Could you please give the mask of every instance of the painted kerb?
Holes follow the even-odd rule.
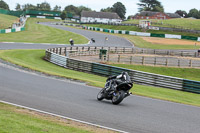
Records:
[[[123,71],[127,71],[131,77],[132,81],[137,84],[140,84],[153,86],[167,88],[179,90],[192,92],[196,93],[200,93],[200,82],[198,81],[193,81],[179,78],[161,75],[150,73],[128,69],[106,65],[98,63],[95,63],[84,61],[74,59],[64,56],[68,50],[67,48],[53,48],[51,49],[47,49],[46,52],[45,59],[53,63],[66,68],[95,74],[104,76],[117,75],[121,73]]]

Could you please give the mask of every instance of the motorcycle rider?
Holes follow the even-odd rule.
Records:
[[[116,76],[112,76],[110,77],[106,80],[107,82],[105,86],[106,91],[109,92],[110,90],[114,90],[116,85],[118,85],[125,82],[131,82],[130,77],[127,72],[122,72],[120,75]]]

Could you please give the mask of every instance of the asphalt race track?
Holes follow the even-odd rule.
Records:
[[[0,66],[0,100],[9,102],[49,112],[96,124],[132,133],[200,133],[200,108],[192,106],[175,103],[159,100],[137,96],[134,95],[127,98],[119,105],[114,105],[109,101],[104,100],[100,102],[96,100],[96,96],[100,89],[95,87],[86,86],[85,84],[46,76],[38,73],[28,72],[6,64],[1,61]],[[0,49],[10,49],[14,48],[18,49],[22,47],[26,49],[44,49],[51,46],[54,47],[54,45],[41,44],[30,44],[0,43]]]
[[[90,40],[92,38],[94,38],[95,42],[96,43],[92,43],[91,46],[106,46],[110,47],[108,46],[124,47],[132,47],[133,45],[132,43],[125,39],[120,37],[115,36],[108,34],[101,33],[87,30],[71,28],[69,27],[58,25],[54,25],[50,23],[41,23],[41,24],[49,26],[60,29],[65,30],[79,34],[80,34],[86,37]],[[105,39],[107,36],[108,40],[106,42]]]

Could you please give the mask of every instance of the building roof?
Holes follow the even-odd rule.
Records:
[[[152,16],[158,13],[161,13],[159,12],[145,11],[143,11],[139,13],[134,16]],[[181,18],[181,16],[179,14],[175,13],[163,13],[169,16],[171,18]]]
[[[97,18],[101,18],[116,19],[121,19],[118,15],[117,13],[106,12],[102,12],[88,11],[82,11],[81,13],[81,17],[88,17]]]
[[[171,18],[181,18],[181,16],[179,14],[175,13],[165,13]]]
[[[144,16],[152,16],[160,12],[145,11],[143,11],[141,12],[137,15]]]

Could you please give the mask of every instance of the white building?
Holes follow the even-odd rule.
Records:
[[[120,17],[119,17],[117,13],[106,12],[102,12],[86,11],[82,11],[81,14],[81,22],[84,23],[95,23],[93,22],[101,23],[121,23],[122,21]]]

